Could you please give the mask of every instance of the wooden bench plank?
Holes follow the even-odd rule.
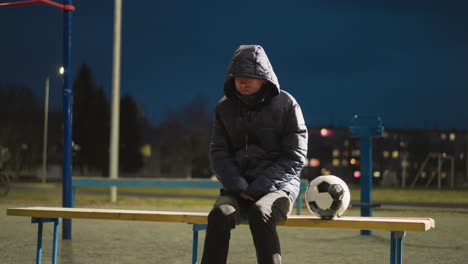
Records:
[[[7,215],[16,216],[42,217],[51,218],[68,218],[91,219],[116,220],[143,221],[172,222],[176,222],[192,224],[207,224],[207,213],[178,212],[140,210],[101,209],[83,208],[41,207],[25,207],[23,208],[7,208]],[[315,216],[291,215],[288,219],[280,223],[279,226],[321,228],[353,229],[362,230],[408,231],[415,231],[420,232],[427,231],[435,227],[435,223],[433,219],[429,218],[409,218],[375,217],[342,217],[329,220],[323,220]]]

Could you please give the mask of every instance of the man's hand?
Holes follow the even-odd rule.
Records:
[[[249,200],[254,201],[254,199],[247,194],[243,192],[241,192],[240,195],[240,197],[246,200]]]

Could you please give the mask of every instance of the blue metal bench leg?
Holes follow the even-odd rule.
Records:
[[[55,219],[54,220],[54,230],[53,247],[52,264],[57,264],[57,258],[58,246],[59,228],[59,223],[60,223],[62,219],[61,218],[57,218]]]
[[[36,262],[37,264],[41,264],[42,262],[42,243],[43,227],[43,223],[48,222],[54,222],[54,232],[53,245],[52,260],[52,264],[57,264],[57,255],[58,243],[59,223],[61,222],[61,218],[43,218],[33,217],[32,219],[32,223],[37,223],[38,225],[37,249],[36,254]]]
[[[402,251],[403,247],[402,240],[406,233],[405,231],[392,231],[391,233],[391,237],[390,244],[391,242],[390,249],[390,264],[402,264]]]
[[[38,230],[37,243],[36,258],[36,262],[37,264],[41,264],[42,262],[42,239],[43,227],[43,223],[40,218],[38,222]],[[34,222],[34,217],[33,219],[33,224]]]
[[[197,264],[198,262],[198,231],[202,230],[206,230],[207,226],[207,224],[193,224],[193,236],[192,255],[192,264]]]

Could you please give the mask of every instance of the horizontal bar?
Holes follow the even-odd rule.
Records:
[[[21,1],[5,3],[0,3],[0,7],[19,6],[25,5],[42,4],[40,3],[50,5],[61,9],[65,11],[75,11],[75,7],[71,5],[64,5],[57,3],[53,1],[47,0],[30,0],[26,1]]]
[[[72,178],[72,186],[76,187],[81,186],[104,187],[114,186],[119,187],[148,187],[171,188],[195,188],[218,189],[223,187],[218,181],[208,180],[177,180],[155,179],[127,179],[91,178]],[[308,185],[306,182],[301,182],[301,190],[305,190]]]

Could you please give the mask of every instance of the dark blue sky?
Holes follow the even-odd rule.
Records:
[[[406,1],[400,0],[304,1],[227,1],[123,1],[122,64],[121,84],[122,94],[130,94],[140,103],[150,120],[157,122],[165,118],[169,109],[174,110],[188,103],[196,96],[206,96],[210,111],[222,94],[222,84],[229,61],[235,49],[241,44],[260,44],[265,48],[279,79],[282,88],[293,94],[301,105],[308,125],[328,125],[347,126],[354,113],[379,114],[385,127],[468,129],[468,1]],[[40,5],[0,8],[1,42],[0,83],[15,83],[28,85],[42,96],[45,76],[52,74],[62,61],[62,30],[63,15],[59,9]],[[73,1],[76,8],[73,20],[73,53],[74,75],[82,63],[88,63],[98,86],[102,86],[107,94],[111,94],[113,18],[113,0]],[[57,78],[52,81],[51,100],[58,106],[61,101],[60,83]]]

